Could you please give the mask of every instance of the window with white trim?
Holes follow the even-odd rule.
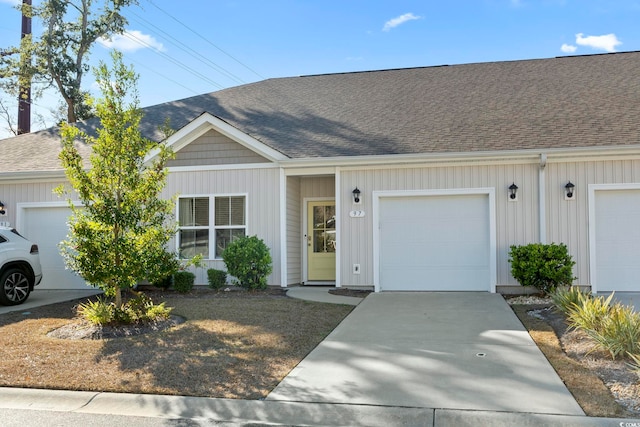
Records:
[[[246,236],[246,196],[206,196],[182,197],[178,199],[178,250],[181,258],[191,258],[200,254],[205,259],[219,259],[229,243],[237,238]]]

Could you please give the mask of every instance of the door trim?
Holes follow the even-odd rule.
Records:
[[[308,255],[306,238],[308,227],[308,202],[320,202],[324,201],[329,202],[336,202],[335,197],[304,197],[302,201],[302,217],[301,226],[302,252],[302,275],[303,283],[309,283],[308,272]],[[325,284],[334,284],[336,281],[314,281],[314,283]],[[336,279],[338,274],[338,261],[337,250],[336,253]],[[337,235],[338,231],[336,226],[336,241],[338,241],[339,236]],[[336,206],[336,217],[338,216]]]
[[[486,188],[472,188],[450,189],[424,190],[396,190],[372,191],[372,205],[373,268],[374,288],[375,292],[381,292],[380,275],[380,232],[379,228],[380,214],[380,198],[414,197],[439,196],[488,195],[489,223],[489,266],[490,270],[489,274],[490,286],[489,292],[496,293],[497,277],[497,258],[496,223],[495,192],[495,188],[491,187]]]

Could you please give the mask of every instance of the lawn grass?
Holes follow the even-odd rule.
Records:
[[[185,296],[168,293],[156,300],[174,308],[173,314],[183,316],[187,321],[168,330],[135,336],[101,340],[71,340],[48,337],[46,333],[75,321],[73,308],[78,302],[61,303],[33,309],[27,315],[18,311],[0,316],[0,345],[4,360],[0,367],[0,386],[194,396],[248,399],[263,399],[306,355],[322,341],[353,308],[349,306],[308,302],[275,295],[212,293]]]

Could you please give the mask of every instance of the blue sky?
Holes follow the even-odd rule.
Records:
[[[108,57],[109,46],[123,50],[126,62],[132,64],[140,76],[139,84],[141,105],[146,106],[274,77],[496,61],[640,50],[640,0],[449,0],[445,1],[277,0],[200,0],[184,1],[140,0],[140,5],[127,8],[124,13],[129,20],[128,33],[94,47],[91,57],[91,64]],[[20,33],[20,13],[11,7],[18,0],[0,0],[0,47],[17,44]],[[34,110],[48,118],[48,108],[57,103],[55,94],[51,93],[35,102]],[[94,87],[91,73],[84,82],[87,89]],[[34,33],[40,29],[34,21]],[[1,129],[0,138],[8,135]]]

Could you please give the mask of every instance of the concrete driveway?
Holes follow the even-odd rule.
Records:
[[[36,288],[28,297],[27,301],[20,305],[14,306],[4,306],[0,305],[0,314],[16,311],[27,311],[36,307],[82,298],[103,293],[102,291],[97,289],[77,290],[40,290]]]
[[[445,293],[433,292],[417,293],[372,293],[313,351],[268,395],[267,401],[283,401],[354,404],[549,414],[584,415],[582,410],[501,296],[497,294],[458,292]]]

